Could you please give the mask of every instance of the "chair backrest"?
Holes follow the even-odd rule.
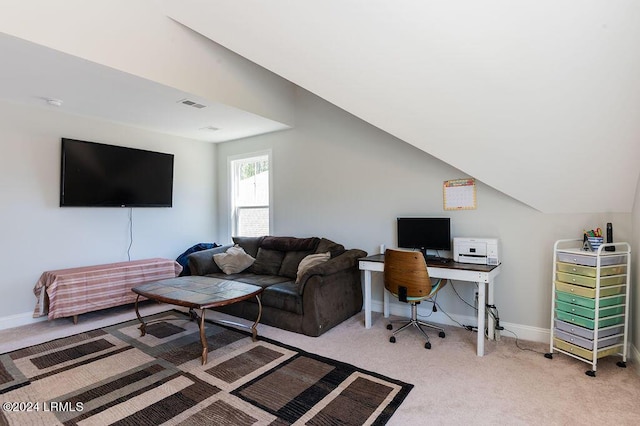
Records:
[[[415,299],[418,298],[426,298],[430,296],[432,289],[432,283],[428,273],[427,266],[424,257],[420,251],[411,251],[387,249],[385,252],[384,267],[384,280],[385,288],[394,295],[402,300],[399,295],[405,292],[400,288],[406,288],[406,297]]]

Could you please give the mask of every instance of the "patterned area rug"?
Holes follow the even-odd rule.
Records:
[[[281,425],[298,424],[321,425],[378,425],[386,423],[414,386],[263,338],[253,343],[248,333],[209,323],[206,327],[209,347],[208,364],[201,366],[201,348],[197,324],[179,311],[170,311],[148,317],[147,335],[140,337],[137,320],[80,334],[0,355],[0,391],[3,409],[0,413],[0,425],[108,425]]]

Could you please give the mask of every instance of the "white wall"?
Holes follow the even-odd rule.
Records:
[[[309,93],[299,89],[296,106],[296,128],[288,131],[220,144],[218,148],[219,232],[221,239],[228,233],[228,183],[226,167],[227,156],[267,149],[273,149],[274,227],[272,235],[323,236],[352,247],[376,253],[381,242],[390,247],[395,245],[395,218],[401,215],[422,215],[451,216],[453,236],[499,237],[502,243],[503,273],[496,279],[496,300],[502,324],[515,331],[523,338],[539,338],[550,325],[552,250],[555,239],[580,238],[583,229],[602,227],[608,222],[614,223],[616,241],[631,238],[631,214],[547,214],[541,213],[477,181],[477,209],[472,211],[449,212],[443,210],[442,185],[445,180],[466,177],[463,173],[416,148],[383,132]],[[449,313],[464,317],[474,316],[473,311],[457,299],[451,288],[445,288],[440,297],[441,306]],[[461,283],[454,283],[455,288],[468,301],[473,301],[473,289]],[[379,279],[374,283],[377,306],[381,303],[382,283]]]
[[[0,236],[0,267],[3,272],[0,285],[0,328],[28,322],[35,306],[33,287],[43,271],[79,266],[125,261],[129,244],[129,209],[111,208],[59,208],[60,138],[65,137],[164,152],[174,154],[174,195],[172,208],[133,208],[133,243],[130,253],[132,260],[154,257],[176,258],[183,250],[198,242],[215,240],[215,172],[215,145],[145,131],[72,115],[62,114],[52,109],[27,107],[0,102]]]

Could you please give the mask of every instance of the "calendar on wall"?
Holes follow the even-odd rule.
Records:
[[[443,188],[443,202],[445,210],[467,210],[476,209],[476,190],[475,179],[471,178],[466,178],[464,179],[460,179],[444,181]]]

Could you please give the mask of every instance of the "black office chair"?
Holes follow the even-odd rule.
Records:
[[[392,322],[405,322],[403,326],[394,331],[389,341],[395,344],[397,334],[412,326],[416,327],[426,338],[425,349],[432,349],[428,334],[424,330],[422,326],[439,330],[439,337],[444,338],[446,334],[442,328],[417,319],[417,306],[421,301],[432,298],[447,283],[446,279],[431,280],[424,257],[421,252],[387,249],[385,253],[384,266],[384,278],[385,288],[402,302],[411,303],[411,319],[407,322],[406,320],[392,321],[387,327],[389,331],[393,329]]]

